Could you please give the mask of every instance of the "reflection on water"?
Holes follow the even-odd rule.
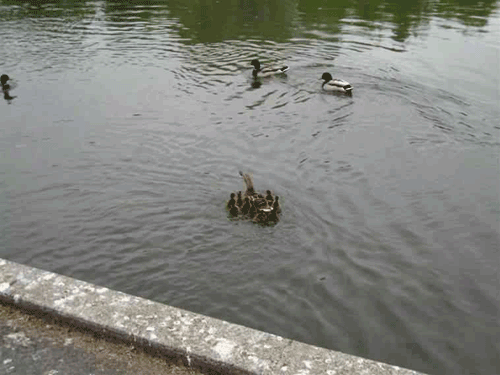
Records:
[[[148,29],[153,31],[158,22],[172,20],[178,21],[173,26],[183,42],[204,43],[235,39],[262,38],[278,41],[284,41],[305,35],[309,38],[322,38],[321,31],[327,32],[331,36],[345,32],[345,27],[351,23],[371,31],[390,29],[394,40],[402,42],[423,29],[428,29],[432,17],[454,20],[465,26],[479,28],[487,26],[489,18],[497,8],[497,2],[493,0],[480,1],[476,0],[445,0],[435,1],[421,0],[412,2],[377,0],[368,2],[364,0],[354,2],[345,0],[329,1],[319,0],[297,1],[292,0],[280,1],[255,0],[227,1],[170,1],[156,0],[145,5],[140,1],[18,1],[3,0],[4,20],[29,17],[37,19],[51,17],[65,17],[67,22],[81,20],[99,16],[106,16],[107,21],[125,27],[147,22]]]
[[[0,256],[299,340],[431,373],[470,374],[499,374],[498,320],[500,183],[498,178],[499,114],[499,7],[496,1],[251,1],[109,1],[1,1],[0,6],[0,32],[2,36],[0,74],[7,73],[18,85],[0,105]],[[257,189],[271,188],[280,197],[283,213],[277,226],[263,228],[243,221],[228,221],[224,205],[231,191],[244,189],[238,170],[252,171]],[[287,75],[253,81],[251,59],[290,65]],[[324,71],[352,83],[354,96],[324,94],[320,88]]]

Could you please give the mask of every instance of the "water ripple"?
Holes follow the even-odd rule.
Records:
[[[490,342],[498,307],[495,280],[499,245],[497,183],[498,109],[492,105],[496,88],[486,73],[498,50],[492,25],[468,26],[437,11],[438,3],[425,10],[391,4],[325,9],[299,3],[274,9],[266,2],[267,13],[223,3],[201,8],[193,3],[92,1],[79,4],[22,2],[0,4],[0,33],[9,43],[0,66],[16,79],[16,100],[4,104],[0,134],[0,245],[6,257],[142,296],[330,348],[389,362],[425,371],[449,373],[495,373],[487,364],[499,354],[495,345],[482,345],[480,353],[473,345]],[[281,198],[283,213],[279,224],[270,228],[228,219],[225,204],[231,191],[245,189],[238,170],[253,173],[257,189],[270,189]],[[250,61],[258,57],[262,63],[283,63],[291,67],[287,75],[254,81]],[[355,87],[352,96],[322,92],[320,76],[325,72],[348,81]],[[481,88],[469,95],[462,87],[468,80]],[[498,24],[497,18],[478,15],[478,23]],[[225,4],[228,17],[215,17]],[[476,69],[466,70],[472,55]]]

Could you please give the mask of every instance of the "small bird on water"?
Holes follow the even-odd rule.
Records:
[[[341,79],[333,79],[330,73],[323,73],[322,78],[324,81],[322,85],[323,90],[328,91],[334,91],[341,92],[349,94],[352,94],[353,87],[347,82]]]
[[[252,74],[254,78],[267,77],[279,74],[283,74],[289,70],[289,66],[269,66],[261,67],[260,63],[258,59],[255,59],[251,61],[251,63],[254,67]]]

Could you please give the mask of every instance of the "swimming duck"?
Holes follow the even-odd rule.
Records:
[[[236,197],[235,193],[231,193],[230,198],[230,199],[227,204],[227,208],[228,210],[232,208],[232,207],[236,205],[235,195]]]
[[[289,70],[288,66],[275,67],[277,66],[270,66],[262,67],[261,69],[260,63],[258,59],[255,59],[251,61],[251,65],[253,65],[254,69],[252,73],[254,78],[261,77],[267,77],[278,74],[282,74]]]
[[[330,73],[323,73],[322,77],[320,78],[324,80],[324,81],[322,85],[323,90],[330,91],[336,91],[351,94],[352,92],[353,87],[347,82],[343,80],[339,79],[333,79]]]
[[[250,205],[249,214],[250,218],[253,218],[256,214],[257,210],[254,204],[253,203],[252,201]]]
[[[247,215],[249,213],[250,209],[251,206],[249,197],[245,197],[245,202],[242,208],[242,214]]]
[[[251,175],[239,171],[239,174],[242,176],[247,188],[245,192],[245,196],[253,196],[256,194],[253,185],[253,181]]]
[[[237,206],[241,208],[243,204],[242,196],[242,192],[240,191],[238,191],[237,199],[236,204]]]
[[[4,74],[3,73],[0,77],[0,82],[2,87],[2,91],[4,96],[4,99],[8,101],[9,102],[17,96],[11,96],[9,92],[10,89],[12,88],[10,84],[7,83],[8,80],[10,80],[10,78],[8,75]]]
[[[7,92],[12,87],[6,82],[11,79],[10,78],[8,75],[4,74],[3,73],[0,77],[0,82],[2,87],[2,91],[5,92]]]
[[[268,190],[267,189],[266,194],[267,192],[266,199],[268,202],[268,204],[272,206],[273,202],[274,199],[270,190]]]
[[[230,213],[232,217],[237,217],[239,213],[239,209],[234,204],[229,210]]]
[[[278,212],[275,211],[277,210],[273,210],[269,213],[268,217],[268,221],[271,222],[278,222],[279,220],[279,216]]]
[[[281,213],[281,209],[279,203],[279,196],[275,196],[275,198],[273,206],[273,211],[277,213],[277,214]]]

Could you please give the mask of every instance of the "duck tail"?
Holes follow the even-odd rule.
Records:
[[[241,176],[242,176],[247,188],[245,194],[246,196],[250,196],[255,194],[255,192],[253,184],[253,180],[250,174],[244,173],[240,171],[239,172]]]

